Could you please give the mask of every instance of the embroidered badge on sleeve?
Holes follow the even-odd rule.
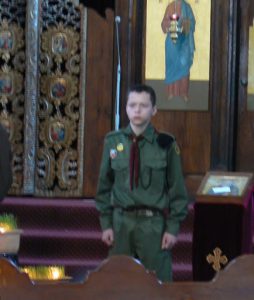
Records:
[[[110,149],[110,157],[111,159],[115,159],[117,156],[117,150],[115,149]]]
[[[179,154],[180,156],[180,149],[178,145],[176,143],[174,149],[175,147],[175,151],[178,156]]]

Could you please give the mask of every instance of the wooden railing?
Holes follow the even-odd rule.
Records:
[[[254,255],[247,255],[239,257],[230,263],[228,267],[219,273],[212,282],[178,282],[162,284],[157,281],[154,274],[147,273],[143,266],[133,259],[125,256],[118,256],[112,257],[104,262],[99,269],[91,273],[88,277],[85,282],[80,283],[58,282],[31,282],[28,276],[17,269],[5,259],[0,259],[0,300],[16,300],[20,299],[25,300],[42,300],[46,299],[59,300],[97,300],[101,299],[120,300],[128,299],[135,300],[191,300],[240,300],[238,299],[250,300],[254,300]]]

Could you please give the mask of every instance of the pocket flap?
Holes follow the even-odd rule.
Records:
[[[145,164],[145,166],[149,167],[153,169],[162,169],[166,167],[167,163],[165,160],[153,160],[151,159],[150,161],[146,161]]]
[[[114,170],[118,171],[128,168],[129,164],[129,161],[126,159],[112,159],[111,162],[111,166]]]

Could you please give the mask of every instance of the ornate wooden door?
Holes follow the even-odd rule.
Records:
[[[0,121],[8,130],[13,151],[13,183],[10,193],[15,195],[56,196],[66,197],[83,196],[83,172],[85,113],[86,31],[86,10],[79,6],[75,6],[74,1],[62,0],[11,0],[3,1],[1,2],[0,19]]]

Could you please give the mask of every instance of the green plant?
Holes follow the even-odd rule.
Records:
[[[0,232],[3,232],[15,230],[18,228],[17,223],[16,217],[12,214],[4,213],[2,214],[0,214]]]
[[[65,270],[63,266],[28,266],[20,268],[21,271],[27,273],[30,279],[33,280],[58,280],[65,279]]]

